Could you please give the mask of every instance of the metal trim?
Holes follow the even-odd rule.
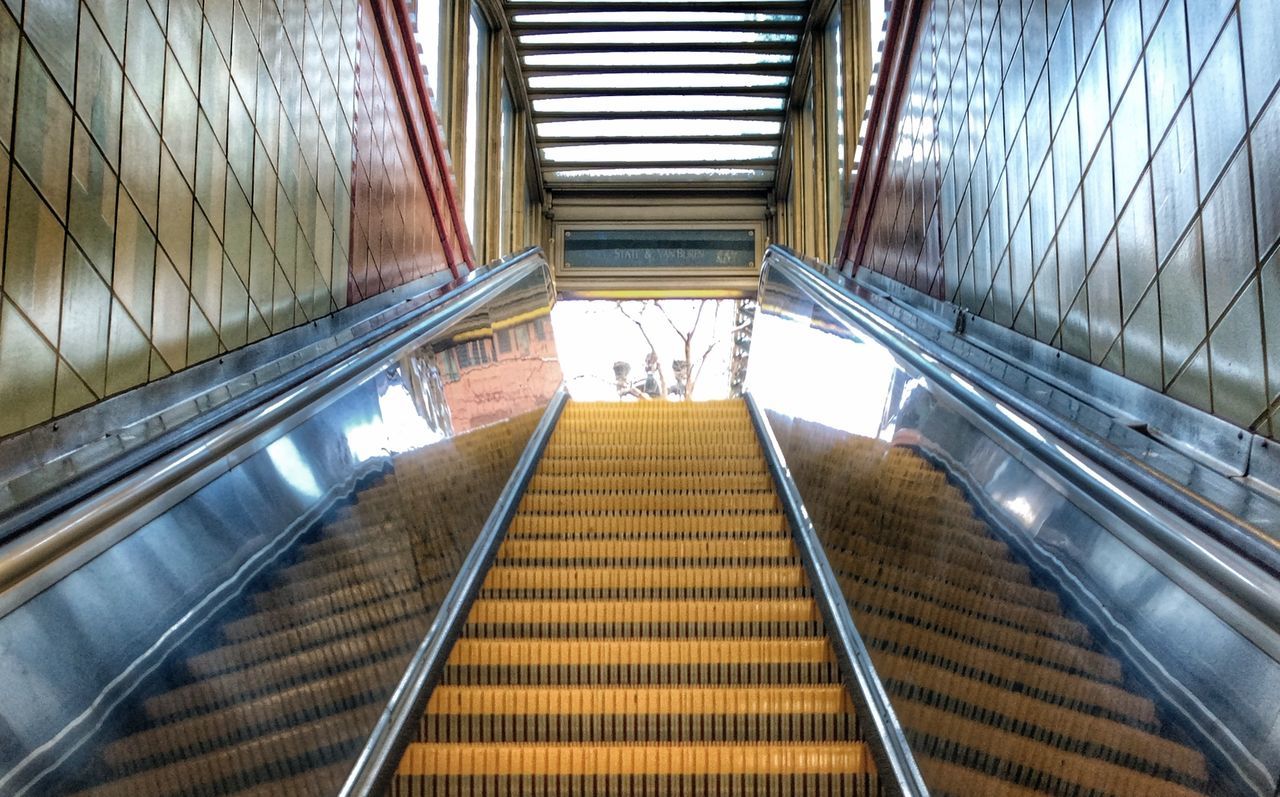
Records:
[[[239,462],[269,439],[291,427],[351,385],[371,375],[389,359],[424,336],[445,329],[539,267],[547,267],[539,248],[532,248],[498,264],[485,275],[383,328],[359,339],[351,353],[325,369],[267,398],[243,415],[155,458],[91,497],[47,519],[0,548],[0,617],[125,537],[189,493]]]
[[[442,602],[440,610],[397,686],[340,792],[343,797],[384,794],[434,687],[439,680],[452,645],[459,634],[513,516],[568,399],[567,389],[563,385],[553,397],[479,535]]]
[[[177,446],[260,403],[264,398],[289,386],[358,349],[368,337],[367,330],[404,319],[424,307],[433,307],[462,282],[441,271],[378,295],[309,324],[293,328],[108,399],[0,441],[0,457],[4,462],[0,480],[12,479],[8,486],[34,472],[50,472],[40,494],[0,509],[0,542],[6,541]]]
[[[642,74],[646,75],[665,74],[741,75],[760,76],[778,76],[791,77],[791,66],[790,62],[767,62],[763,63],[704,64],[690,63],[618,65],[589,64],[549,65],[528,65],[523,68],[523,74],[529,78],[553,76],[579,76],[605,74]]]
[[[541,143],[542,149],[564,146],[580,146],[606,144],[750,144],[778,147],[779,142],[778,134],[751,134],[693,135],[684,136],[676,135],[650,136],[625,135],[615,136],[574,136],[552,137],[543,136]]]
[[[835,574],[825,554],[773,431],[755,397],[748,392],[745,397],[750,416],[793,534],[797,548],[813,586],[816,601],[821,612],[860,716],[865,717],[874,732],[869,740],[883,784],[895,789],[897,794],[926,797],[929,793],[904,732],[854,621]]]
[[[511,15],[562,13],[591,11],[632,12],[672,11],[672,6],[667,3],[653,0],[621,0],[602,7],[576,0],[539,0],[535,2],[521,2],[506,6]],[[696,11],[743,13],[802,13],[805,7],[805,0],[769,0],[765,2],[736,0],[710,0],[697,5]]]
[[[829,308],[854,320],[860,328],[1018,445],[1137,530],[1159,548],[1215,586],[1239,607],[1272,628],[1280,628],[1280,599],[1276,577],[1280,570],[1280,547],[1259,530],[1150,469],[1117,448],[1084,433],[950,353],[904,331],[870,302],[837,286],[795,254],[777,245],[768,248],[762,269],[778,268],[794,278],[800,287]],[[1191,537],[1182,522],[1205,531],[1224,550],[1216,550]],[[1100,470],[1116,476],[1111,481]]]

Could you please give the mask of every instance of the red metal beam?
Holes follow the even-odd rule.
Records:
[[[895,0],[891,7],[876,90],[872,98],[861,159],[855,179],[845,220],[837,265],[850,273],[864,262],[870,225],[891,154],[917,51],[931,0]]]
[[[460,263],[473,270],[476,266],[447,152],[420,62],[413,54],[414,37],[405,0],[368,0],[373,18],[387,61],[393,85],[408,133],[408,137],[423,185],[432,204],[432,209],[449,267],[455,277],[461,276]]]

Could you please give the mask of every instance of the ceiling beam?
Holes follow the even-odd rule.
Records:
[[[562,191],[589,194],[610,193],[621,189],[630,195],[639,192],[663,193],[676,192],[684,194],[694,187],[699,192],[740,192],[764,195],[772,181],[772,177],[713,178],[678,179],[657,180],[645,178],[619,177],[611,180],[607,179],[556,178],[548,176],[546,182],[558,192]]]
[[[570,161],[560,161],[544,160],[543,165],[544,172],[563,170],[594,169],[672,169],[687,168],[710,169],[718,168],[751,169],[773,169],[775,161],[773,157],[768,158],[735,160],[719,160],[711,161],[700,159],[653,161],[586,160]]]
[[[672,32],[677,31],[698,31],[797,34],[801,29],[802,20],[771,20],[749,21],[706,20],[700,21],[643,22],[609,21],[511,22],[512,31],[517,35],[537,35],[571,33]]]
[[[784,98],[788,96],[788,85],[775,86],[723,87],[645,86],[542,88],[534,87],[527,89],[530,100],[551,99],[651,96],[674,97],[690,96],[713,97]]]
[[[671,64],[645,65],[523,65],[523,72],[526,77],[565,76],[597,74],[691,74],[791,76],[793,68],[790,62],[777,63],[747,64]]]
[[[790,2],[763,0],[729,0],[700,2],[696,5],[684,5],[673,10],[673,3],[651,0],[623,0],[605,5],[587,0],[537,0],[533,2],[507,3],[506,10],[509,15],[585,12],[642,12],[699,11],[739,13],[786,13],[803,15],[805,8],[804,0]]]
[[[642,135],[628,136],[594,136],[550,137],[543,135],[539,137],[539,145],[544,148],[563,146],[577,146],[603,144],[742,144],[778,146],[780,139],[779,134],[760,135],[726,134],[724,135],[696,135],[684,136],[662,135],[646,136]]]
[[[584,112],[562,111],[534,111],[533,117],[535,122],[580,120],[585,121],[617,119],[688,119],[696,121],[703,119],[765,120],[778,121],[783,120],[784,112],[778,108],[774,110],[724,111],[664,111],[654,110],[632,111],[603,111]]]
[[[737,53],[773,53],[794,54],[795,42],[706,43],[698,42],[674,43],[649,43],[645,42],[613,43],[555,43],[517,42],[521,55],[630,52],[690,52],[701,53],[714,52]]]

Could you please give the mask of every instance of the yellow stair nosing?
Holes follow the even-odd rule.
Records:
[[[857,774],[873,771],[870,756],[864,743],[736,745],[724,744],[599,745],[583,744],[455,744],[418,742],[408,746],[397,772],[398,776],[431,775],[497,775],[548,776],[728,775]]]

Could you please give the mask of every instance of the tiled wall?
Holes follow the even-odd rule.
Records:
[[[369,25],[356,0],[221,0],[204,4],[191,0],[7,0],[0,13],[0,216],[5,228],[0,307],[0,434],[8,434],[330,312],[348,303],[356,121],[375,161],[382,141],[399,143],[395,105],[381,89],[378,58],[364,75],[357,105],[358,43]],[[401,153],[394,181],[371,166],[355,167],[364,187],[361,240],[378,242],[370,258],[362,257],[353,298],[361,298],[443,266],[438,245],[420,237],[422,202],[395,182],[407,180]],[[383,215],[396,221],[381,229]]]
[[[1280,436],[1280,171],[1280,101],[1272,97],[1280,75],[1280,4],[1272,0],[934,0],[930,9],[885,185],[875,212],[865,265],[1265,435]]]
[[[448,266],[432,207],[432,199],[419,171],[388,60],[404,53],[387,53],[380,41],[368,0],[362,0],[363,12],[360,16],[360,63],[356,86],[356,147],[354,216],[351,229],[353,241],[348,286],[348,299],[354,302]]]

